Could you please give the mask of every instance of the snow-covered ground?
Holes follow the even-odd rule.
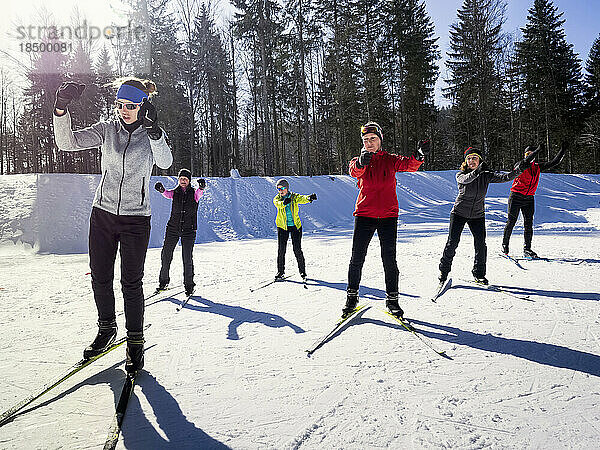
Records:
[[[300,208],[305,230],[303,247],[311,280],[304,290],[298,276],[251,293],[249,289],[275,274],[273,178],[210,179],[200,206],[198,241],[194,253],[197,293],[183,311],[175,311],[184,294],[180,288],[147,301],[146,363],[129,406],[119,447],[135,449],[226,448],[243,449],[266,448],[597,448],[600,440],[600,205],[600,176],[543,174],[537,196],[534,249],[549,261],[521,261],[523,269],[498,255],[510,183],[492,186],[488,198],[488,277],[492,283],[529,297],[529,301],[485,290],[461,280],[469,278],[473,253],[472,238],[466,230],[454,261],[452,287],[435,304],[428,299],[436,284],[437,266],[445,240],[448,214],[456,192],[452,171],[398,175],[401,218],[398,233],[401,305],[423,335],[453,359],[442,359],[383,313],[384,282],[377,237],[372,242],[363,273],[360,300],[372,306],[309,358],[303,351],[331,329],[343,306],[351,244],[352,208],[357,192],[350,177],[290,178],[293,191],[318,194],[318,201]],[[96,177],[68,175],[0,176],[0,413],[75,362],[95,334],[95,308],[91,292],[87,253],[77,251],[86,239],[89,210]],[[117,349],[48,393],[0,429],[0,448],[100,448],[104,443],[124,375],[124,349]],[[144,285],[148,295],[156,284],[164,224],[171,204],[157,195],[153,200],[153,243],[147,257]],[[183,275],[179,248],[171,269],[173,283],[180,283]],[[520,220],[510,243],[516,255],[523,244]],[[287,273],[297,273],[290,244],[287,260]],[[117,274],[115,282],[119,312],[122,308]],[[123,315],[119,314],[120,335],[124,332]]]

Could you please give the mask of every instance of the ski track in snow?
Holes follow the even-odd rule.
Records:
[[[465,230],[452,267],[453,285],[434,303],[428,299],[437,284],[437,268],[447,233],[419,222],[413,216],[399,225],[398,237],[401,305],[418,330],[454,359],[450,361],[439,357],[377,308],[384,305],[385,290],[377,236],[371,243],[363,271],[361,301],[374,305],[307,359],[304,350],[334,326],[344,302],[352,232],[342,227],[304,234],[303,245],[309,277],[308,290],[302,287],[290,243],[287,253],[286,272],[295,276],[252,293],[247,289],[275,275],[276,238],[198,243],[194,251],[197,293],[180,313],[174,310],[184,297],[181,287],[148,300],[145,322],[153,324],[146,333],[146,364],[130,402],[118,448],[320,449],[325,448],[510,448],[595,449],[600,435],[600,286],[599,231],[545,231],[534,234],[534,250],[552,261],[521,261],[525,271],[498,255],[502,230],[488,229],[488,276],[490,282],[536,300],[529,302],[458,281],[469,276],[474,252],[471,234]],[[95,334],[95,308],[92,297],[87,254],[43,254],[11,243],[0,248],[0,372],[0,410],[5,410],[76,361]],[[0,429],[0,447],[10,449],[49,448],[100,448],[105,439],[123,378],[125,350],[120,347],[36,401]],[[273,220],[273,211],[252,206],[262,194],[271,202],[272,182],[255,182],[264,192],[245,188],[241,179],[234,182],[237,218],[220,226],[214,236],[253,234],[266,226],[252,220]],[[314,214],[306,223],[323,221],[325,215],[310,209],[316,206],[339,215],[334,196],[321,195],[318,182],[345,193],[345,177],[294,181],[319,194],[317,203],[301,206],[301,218]],[[14,233],[30,198],[22,197],[0,211],[6,219],[3,230]],[[155,288],[160,264],[160,248],[148,249],[144,286],[147,296]],[[415,205],[427,201],[424,176],[412,175],[406,191]],[[172,285],[182,284],[181,247],[176,249],[171,270]],[[124,330],[117,258],[115,285],[120,336]],[[516,257],[522,244],[522,230],[516,227],[510,244]],[[214,221],[222,212],[215,193],[209,203]],[[579,190],[585,179],[575,177],[569,189]],[[557,183],[551,183],[557,197],[562,197]],[[587,207],[590,217],[598,211]]]

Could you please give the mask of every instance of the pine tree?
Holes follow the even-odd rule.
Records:
[[[585,79],[586,85],[585,89],[586,93],[586,100],[589,110],[596,113],[600,108],[600,35],[593,43],[589,53],[588,59],[586,63],[586,74]]]
[[[237,36],[244,39],[253,57],[254,62],[252,75],[257,83],[258,112],[261,122],[261,143],[263,158],[263,169],[265,174],[274,174],[278,151],[277,128],[278,121],[277,112],[274,103],[274,80],[275,76],[273,62],[274,49],[281,41],[280,37],[283,31],[280,18],[281,8],[277,3],[271,0],[233,0],[232,4],[242,12],[236,13],[235,30]]]
[[[587,73],[585,78],[586,84],[585,92],[586,94],[586,107],[587,117],[584,124],[584,129],[580,139],[581,144],[591,153],[592,158],[584,158],[585,161],[589,161],[584,170],[588,172],[600,173],[600,36],[594,42],[591,48],[586,65],[586,69]]]
[[[447,63],[451,75],[447,82],[449,86],[444,93],[452,102],[453,129],[456,154],[462,155],[462,150],[468,146],[479,147],[487,154],[487,158],[493,164],[502,158],[501,150],[505,148],[507,143],[503,141],[503,126],[501,118],[503,113],[499,106],[502,102],[502,81],[499,65],[501,54],[501,29],[504,18],[504,2],[500,0],[464,0],[462,8],[458,10],[458,21],[451,26],[449,59]]]
[[[65,79],[64,74],[66,70],[67,57],[63,53],[53,52],[33,53],[32,69],[26,74],[29,85],[23,92],[25,98],[23,106],[23,113],[20,118],[18,128],[23,150],[23,154],[20,158],[18,171],[22,173],[33,172],[37,173],[52,172],[56,171],[56,151],[53,132],[51,125],[56,90]],[[45,43],[51,44],[55,42],[52,36],[46,35],[41,40]],[[48,31],[53,26],[51,17],[48,17],[46,25]]]
[[[361,146],[359,127],[362,123],[366,122],[358,90],[361,83],[360,59],[364,42],[360,41],[363,11],[353,2],[349,0],[326,0],[320,3],[318,11],[322,25],[329,27],[331,38],[327,44],[322,80],[319,86],[323,107],[321,112],[324,130],[327,134],[326,138],[329,142],[324,145],[331,145],[336,162],[336,172],[347,173],[349,159],[359,153]]]
[[[524,90],[523,103],[525,123],[523,127],[529,135],[530,140],[546,143],[549,158],[552,147],[558,148],[562,141],[572,141],[581,131],[581,95],[582,91],[580,61],[573,51],[573,44],[567,44],[563,27],[565,21],[551,0],[535,0],[527,18],[527,24],[522,28],[523,40],[517,43],[516,59],[523,82],[522,86]],[[567,167],[570,172],[575,169],[573,157],[578,150],[572,147],[567,157]]]
[[[165,130],[173,156],[173,165],[168,169],[154,168],[155,174],[176,174],[181,167],[192,168],[192,151],[193,147],[191,129],[194,119],[190,109],[190,103],[186,95],[183,51],[181,43],[177,35],[177,29],[173,26],[177,21],[175,15],[169,8],[169,2],[164,0],[149,0],[148,4],[149,26],[149,43],[150,51],[149,73],[139,74],[154,81],[157,87],[157,92],[152,101],[157,109],[160,126]],[[192,170],[193,175],[199,174],[196,170]]]
[[[425,9],[425,2],[414,0],[393,0],[384,4],[382,9],[384,27],[380,45],[383,55],[380,65],[385,66],[388,85],[394,114],[393,121],[395,126],[390,134],[396,144],[396,151],[409,154],[415,148],[418,141],[430,136],[432,127],[435,122],[434,87],[438,74],[438,68],[436,62],[439,58],[439,52],[434,35],[434,26]]]
[[[361,122],[376,121],[382,128],[385,135],[385,148],[394,151],[393,120],[385,75],[382,65],[383,59],[380,43],[382,34],[384,34],[384,20],[385,14],[383,8],[385,2],[378,0],[358,0],[358,10],[356,16],[359,22],[358,36],[361,41],[358,54],[360,69],[359,87],[361,92],[361,103],[362,109]]]
[[[94,71],[96,74],[98,82],[98,94],[101,104],[100,109],[101,107],[100,117],[105,120],[111,118],[114,113],[114,102],[115,98],[114,91],[110,86],[116,77],[115,71],[109,51],[108,44],[103,43],[94,65]]]
[[[195,20],[194,44],[194,52],[197,69],[200,75],[201,84],[199,88],[205,101],[201,113],[204,126],[200,137],[205,140],[208,159],[208,173],[212,175],[227,176],[231,167],[232,157],[231,137],[233,124],[233,105],[232,88],[229,77],[231,70],[229,58],[223,42],[215,30],[215,26],[208,8],[204,4]]]

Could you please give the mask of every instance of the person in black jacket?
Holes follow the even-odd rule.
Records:
[[[538,151],[534,152],[524,160],[517,163],[512,171],[508,173],[491,171],[482,157],[482,152],[470,146],[464,153],[465,160],[456,176],[459,192],[450,215],[449,234],[439,266],[440,273],[439,278],[440,282],[446,281],[451,268],[452,262],[465,224],[468,224],[474,239],[475,253],[474,263],[472,271],[475,280],[483,284],[488,284],[486,277],[487,248],[485,241],[486,236],[485,221],[485,197],[490,183],[498,183],[510,181],[523,171],[526,163],[530,163]]]
[[[197,224],[197,214],[199,198],[203,195],[206,184],[204,179],[198,179],[198,188],[194,189],[190,186],[191,178],[191,172],[183,167],[178,174],[178,186],[174,189],[167,191],[160,181],[155,184],[155,189],[161,193],[164,197],[172,199],[171,215],[166,228],[164,243],[161,253],[161,266],[158,290],[165,290],[170,281],[169,272],[174,250],[179,240],[181,239],[185,292],[187,296],[193,295],[195,285],[194,280],[193,251],[196,236]]]

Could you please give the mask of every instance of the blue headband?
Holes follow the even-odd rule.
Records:
[[[133,86],[126,84],[122,84],[119,88],[117,92],[117,99],[121,99],[128,100],[134,103],[142,103],[144,99],[148,99],[148,95],[142,90]]]

